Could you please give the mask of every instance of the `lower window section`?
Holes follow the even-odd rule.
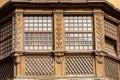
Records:
[[[116,44],[115,43],[117,42],[109,41],[106,40],[105,43],[105,51],[111,55],[116,56]]]
[[[105,75],[111,80],[119,80],[119,75],[118,70],[119,72],[118,63],[109,59],[105,59]]]
[[[53,69],[54,63],[53,62],[53,58],[49,56],[26,56],[25,61],[26,59],[25,65],[26,63],[26,73],[25,71],[26,75],[34,75],[32,76],[37,75],[53,75],[54,67]]]
[[[25,33],[25,50],[52,50],[52,48],[53,44],[52,33]]]
[[[66,75],[94,75],[94,58],[90,56],[67,56],[66,59]]]
[[[92,37],[92,33],[83,33],[85,34],[81,33],[66,33],[66,50],[92,50],[93,48],[93,42]]]
[[[60,66],[62,67],[66,67],[64,69],[57,66],[60,64],[55,62],[57,60],[53,58],[55,57],[49,55],[45,56],[46,55],[42,56],[43,55],[36,56],[38,55],[34,56],[36,55],[32,56],[26,56],[25,59],[25,66],[26,64],[25,69],[26,67],[25,71],[26,70],[25,72],[26,76],[52,76],[56,74],[53,74],[57,72],[55,72],[55,68],[59,68],[57,69],[63,72],[61,73],[65,73],[65,75],[70,77],[71,75],[76,77],[77,76],[95,76],[94,73],[95,75],[94,58],[92,55],[80,55],[76,54],[78,55],[66,55],[64,59],[66,59],[61,62],[65,64]]]
[[[13,80],[14,76],[14,66],[13,59],[12,58],[8,58],[5,60],[0,62],[0,80]]]

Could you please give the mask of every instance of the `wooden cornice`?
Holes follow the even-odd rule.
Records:
[[[48,10],[53,10],[60,9],[64,10],[77,9],[89,9],[93,10],[96,9],[100,9],[104,11],[106,13],[112,16],[118,20],[120,20],[120,10],[116,8],[108,2],[105,0],[10,0],[10,1],[0,8],[0,17],[1,19],[10,14],[13,13],[15,9],[21,9],[25,10],[30,9],[34,9],[39,10],[37,9]]]

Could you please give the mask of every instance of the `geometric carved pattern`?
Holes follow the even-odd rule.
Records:
[[[12,80],[14,73],[14,69],[13,71],[14,66],[13,65],[13,61],[11,60],[7,60],[7,61],[0,63],[0,80]]]
[[[21,50],[22,41],[21,40],[22,34],[21,36],[22,32],[21,29],[22,31],[21,27],[22,29],[22,14],[20,13],[16,13],[13,17],[12,31],[12,40],[13,38],[12,43],[12,50],[14,51]]]
[[[93,75],[94,73],[94,69],[93,71],[94,66],[93,68],[94,65],[93,61],[93,57],[89,56],[67,56],[66,59],[66,75]]]
[[[96,40],[95,38],[96,41],[95,44],[96,42],[96,50],[103,50],[104,48],[104,15],[101,13],[95,13],[94,20],[95,18],[95,33],[96,31],[95,36]]]
[[[119,75],[118,70],[119,72],[118,67],[118,63],[108,59],[105,59],[105,73],[108,78],[112,80],[119,80]]]
[[[26,73],[25,71],[26,75],[53,75],[53,65],[54,67],[53,63],[53,59],[51,57],[47,56],[43,56],[35,57],[31,56],[30,58],[30,56],[25,58],[26,62],[25,65],[26,63]]]

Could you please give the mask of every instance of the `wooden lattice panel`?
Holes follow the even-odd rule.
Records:
[[[66,75],[93,75],[94,73],[94,69],[93,68],[94,66],[93,57],[89,56],[67,56],[66,59]]]
[[[105,51],[110,54],[114,56],[116,56],[116,50],[114,45],[116,44],[111,41],[107,41],[106,39],[105,46]]]
[[[14,66],[13,65],[13,61],[12,60],[8,60],[5,62],[0,63],[0,80],[12,80],[14,73],[14,69],[13,71]]]
[[[113,37],[111,38],[116,38],[117,34],[117,29],[116,25],[112,22],[108,20],[105,19],[104,21],[105,27],[105,34],[108,36]]]
[[[107,77],[111,80],[119,80],[118,66],[118,63],[108,59],[105,59],[105,73]]]
[[[12,24],[10,20],[9,22],[8,22],[0,27],[0,59],[4,58],[5,57],[10,55],[12,48]]]
[[[46,56],[34,57],[36,56],[32,57],[34,56],[28,56],[30,57],[26,57],[26,64],[25,62],[26,66],[26,75],[52,75],[53,73],[53,59],[50,57]]]

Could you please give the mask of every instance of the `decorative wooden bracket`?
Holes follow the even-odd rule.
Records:
[[[65,56],[64,52],[58,52],[60,51],[54,53],[55,59],[58,64],[61,64],[64,59],[64,54]]]
[[[13,56],[14,60],[15,60],[15,64],[19,64],[21,62],[20,57],[21,56],[23,55],[23,51],[15,51],[12,56]]]
[[[96,57],[97,55],[96,59],[98,63],[102,64],[104,61],[104,59],[103,59],[105,55],[104,53],[96,53]]]

